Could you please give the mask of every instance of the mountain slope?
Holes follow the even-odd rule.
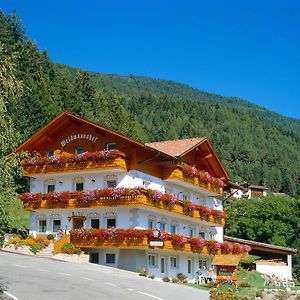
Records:
[[[144,142],[207,136],[212,142],[232,180],[248,181],[254,184],[266,184],[271,190],[284,192],[295,196],[300,195],[300,133],[298,128],[299,120],[289,119],[270,112],[248,102],[233,98],[227,98],[199,91],[177,83],[133,76],[124,76],[86,73],[74,68],[53,63],[44,52],[40,52],[34,44],[27,38],[19,21],[15,16],[7,16],[0,12],[0,46],[7,58],[13,60],[16,76],[24,85],[23,94],[16,98],[12,97],[8,99],[7,108],[15,128],[19,131],[21,139],[18,141],[24,140],[62,111],[67,110],[126,135]]]
[[[247,112],[251,112],[266,119],[275,124],[279,124],[291,131],[300,133],[300,120],[286,117],[245,100],[240,99],[236,97],[225,97],[211,93],[204,92],[181,83],[167,80],[162,80],[139,76],[130,75],[126,76],[122,75],[88,72],[89,75],[96,88],[101,90],[118,93],[124,95],[138,96],[142,94],[150,94],[156,96],[166,96],[172,99],[203,101],[207,101],[215,103],[223,103],[242,111]],[[81,69],[61,64],[56,64],[57,71],[67,75],[71,78]]]

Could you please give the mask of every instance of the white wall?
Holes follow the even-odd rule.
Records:
[[[270,276],[274,275],[280,279],[292,279],[292,275],[291,268],[287,265],[266,265],[261,262],[256,264],[256,269],[257,271]]]

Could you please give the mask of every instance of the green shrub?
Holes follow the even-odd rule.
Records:
[[[147,273],[146,270],[144,270],[140,272],[139,275],[139,276],[146,277],[147,277]]]
[[[80,248],[76,248],[71,242],[67,242],[62,245],[62,249],[61,252],[64,253],[71,255],[74,254],[80,255],[81,254],[81,250]]]
[[[35,243],[37,244],[33,244],[29,246],[30,251],[35,254],[40,251],[44,249],[45,248],[43,244]]]
[[[177,276],[178,280],[181,282],[185,281],[187,278],[187,276],[182,273],[178,273]]]
[[[47,237],[48,240],[54,240],[55,236],[52,234],[48,234]]]
[[[162,280],[164,282],[170,282],[170,278],[166,276],[167,277],[163,277]]]
[[[172,280],[173,283],[178,283],[179,281],[180,280],[176,277],[173,277]]]
[[[156,277],[154,275],[150,275],[149,277],[148,275],[148,278],[153,279]]]
[[[244,288],[248,288],[252,286],[247,282],[243,281],[242,281],[238,283],[238,287]]]

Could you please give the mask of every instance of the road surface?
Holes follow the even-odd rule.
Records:
[[[0,251],[0,283],[5,286],[7,292],[13,295],[20,300],[66,300],[95,299],[108,300],[112,299],[133,300],[171,300],[178,299],[182,300],[186,299],[190,300],[194,299],[205,300],[209,299],[209,295],[207,291],[197,289],[186,286],[170,283],[166,283],[141,277],[134,273],[98,265],[88,264],[77,264],[30,256],[19,255]]]

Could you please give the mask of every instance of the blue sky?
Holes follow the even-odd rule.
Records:
[[[49,1],[19,0],[0,0],[0,8],[6,12],[11,12],[14,8],[22,20],[28,35],[42,50],[47,50],[52,60],[97,72],[141,75],[178,81],[206,91],[228,96],[237,96],[250,101],[287,116],[300,118],[300,62],[300,1],[295,0],[269,1],[234,1],[228,0],[216,1],[136,0],[111,0],[107,1],[97,0],[53,0]]]

